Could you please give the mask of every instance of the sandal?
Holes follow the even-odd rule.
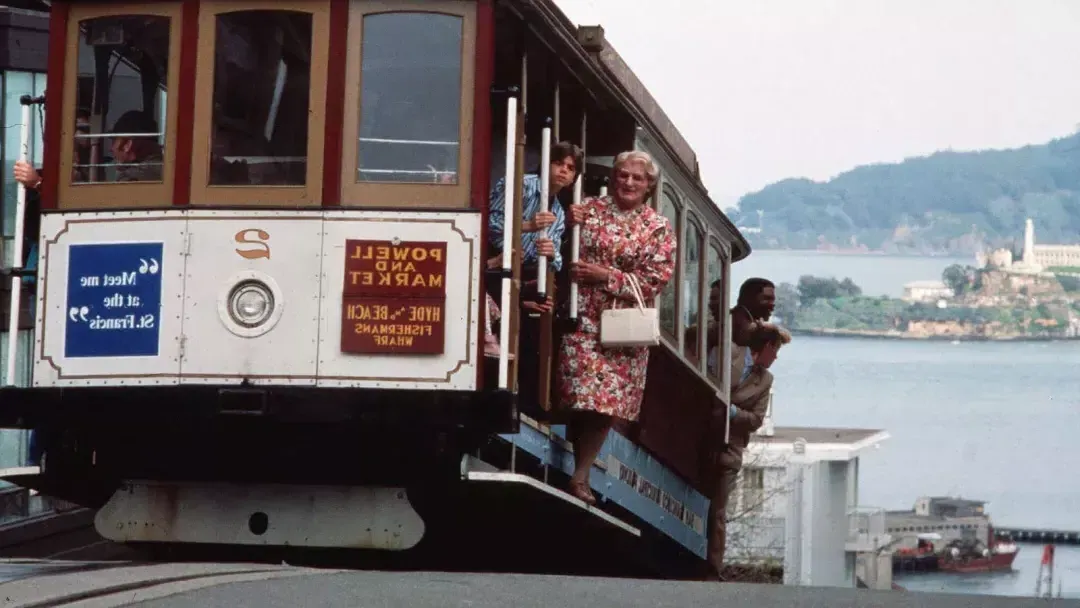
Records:
[[[570,494],[590,506],[595,505],[597,501],[591,490],[585,482],[581,482],[570,480],[568,488]]]

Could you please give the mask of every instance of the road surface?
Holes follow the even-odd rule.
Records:
[[[78,562],[24,562],[0,561],[0,596],[3,608],[55,607],[106,608],[116,606],[136,606],[142,608],[270,608],[371,607],[444,608],[452,606],[475,608],[551,608],[556,607],[685,608],[695,606],[752,606],[756,608],[841,608],[861,606],[880,608],[988,608],[1080,606],[1080,601],[1034,599],[821,588],[801,588],[772,585],[694,583],[603,578],[499,574],[455,574],[424,572],[388,572],[321,570],[283,565],[171,563],[157,564],[86,562],[83,569]]]

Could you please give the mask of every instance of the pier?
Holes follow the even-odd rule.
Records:
[[[998,527],[993,530],[997,536],[1019,543],[1051,543],[1061,545],[1080,545],[1080,531],[1073,531],[1043,528]]]

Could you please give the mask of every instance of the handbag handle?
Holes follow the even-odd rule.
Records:
[[[643,293],[640,288],[637,277],[632,273],[625,273],[624,276],[628,283],[632,294],[637,302],[637,307],[640,311],[645,309]],[[614,296],[612,304],[612,310],[617,309],[618,307],[619,298]]]

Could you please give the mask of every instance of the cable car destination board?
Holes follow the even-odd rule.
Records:
[[[445,345],[446,260],[447,246],[445,242],[404,242],[361,240],[347,240],[342,311],[341,351],[348,354],[443,354]]]

